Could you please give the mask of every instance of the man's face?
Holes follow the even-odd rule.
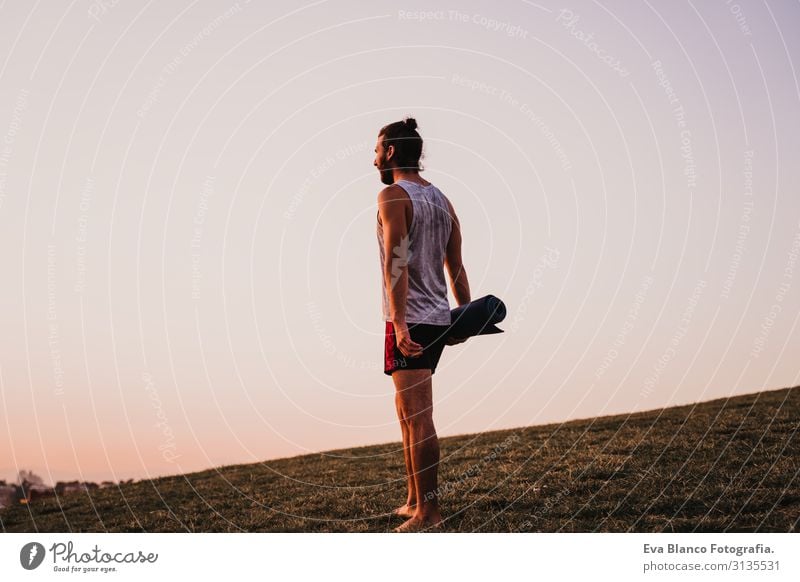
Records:
[[[376,142],[374,165],[379,171],[382,183],[389,185],[393,184],[393,177],[392,168],[390,164],[390,159],[394,152],[394,147],[390,146],[384,149],[383,138],[381,134]]]

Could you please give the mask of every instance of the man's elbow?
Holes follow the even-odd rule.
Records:
[[[383,271],[385,280],[391,282],[392,288],[400,280],[407,270],[404,264],[400,264],[399,261],[393,260],[395,261],[387,261],[384,265]]]
[[[446,267],[451,280],[456,281],[462,277],[466,277],[466,271],[462,261],[450,261],[446,263]]]

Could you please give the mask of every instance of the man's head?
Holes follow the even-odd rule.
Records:
[[[415,118],[405,118],[404,120],[392,123],[381,128],[376,145],[374,165],[380,172],[381,180],[385,185],[394,183],[393,170],[400,170],[410,172],[417,172],[422,170],[419,163],[422,153],[423,140],[417,131],[417,124]]]

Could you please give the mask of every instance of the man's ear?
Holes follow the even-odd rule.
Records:
[[[390,145],[386,148],[386,152],[385,159],[388,161],[392,159],[393,155],[395,152],[394,145]]]

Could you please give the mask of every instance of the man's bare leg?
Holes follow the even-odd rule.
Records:
[[[410,519],[398,527],[395,531],[415,531],[438,525],[442,520],[438,507],[438,466],[440,458],[440,450],[432,416],[432,388],[431,373],[429,369],[423,370],[399,370],[392,373],[400,403],[400,411],[406,423],[409,436],[409,447],[416,492],[416,507]]]
[[[413,468],[410,445],[410,435],[408,426],[403,415],[400,394],[397,390],[395,401],[402,434],[404,458],[406,470],[408,491],[407,500],[405,504],[393,510],[393,513],[402,517],[412,517],[415,511],[417,502],[416,487],[416,481]]]

